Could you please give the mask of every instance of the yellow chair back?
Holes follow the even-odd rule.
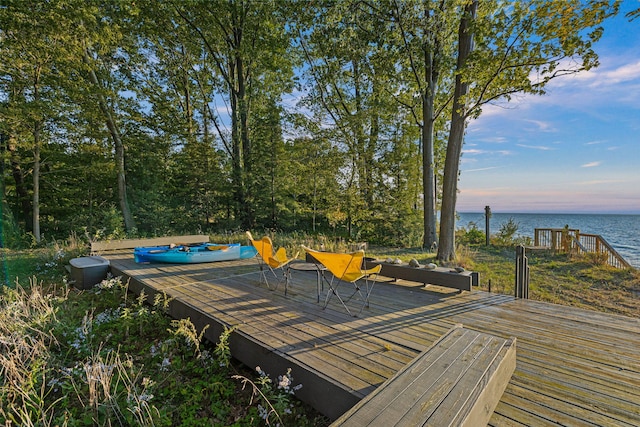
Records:
[[[249,231],[245,232],[251,243],[256,249],[258,253],[265,263],[266,264],[273,268],[277,268],[290,262],[292,260],[287,258],[286,251],[284,247],[279,248],[274,254],[273,244],[271,239],[267,236],[265,236],[259,240],[255,240]]]
[[[382,266],[378,265],[370,269],[363,269],[363,263],[365,252],[361,250],[351,253],[337,253],[317,251],[303,246],[306,252],[327,268],[333,275],[341,280],[348,282],[354,282],[366,276],[377,273],[381,270]]]

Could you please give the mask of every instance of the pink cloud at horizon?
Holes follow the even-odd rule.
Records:
[[[466,212],[481,212],[486,205],[497,211],[525,213],[629,213],[640,214],[640,198],[630,197],[625,192],[603,191],[570,191],[548,190],[528,191],[512,188],[505,187],[501,188],[481,189],[461,189],[457,201],[457,211]]]

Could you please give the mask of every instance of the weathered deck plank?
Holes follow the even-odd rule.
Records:
[[[173,316],[189,316],[199,328],[211,323],[206,337],[216,341],[224,325],[240,325],[231,342],[232,353],[250,367],[259,365],[274,377],[291,367],[295,381],[304,385],[297,395],[332,418],[336,418],[390,377],[454,325],[460,323],[471,329],[505,338],[515,336],[518,341],[517,368],[494,413],[489,425],[502,426],[538,425],[640,425],[640,319],[626,317],[531,301],[516,300],[510,296],[475,291],[456,294],[449,289],[427,288],[398,284],[376,283],[371,298],[371,307],[354,319],[332,304],[324,311],[316,301],[316,277],[314,273],[294,272],[289,295],[285,298],[282,287],[274,292],[260,285],[257,265],[254,260],[183,266],[134,264],[132,254],[108,254],[113,270],[131,278],[131,289],[138,291],[145,287],[147,293],[164,292],[177,299],[172,303]]]
[[[469,330],[458,325],[437,340],[437,342],[418,356],[336,421],[331,427],[397,426],[472,426],[485,425],[491,416],[515,368],[516,362],[515,342],[490,335]]]

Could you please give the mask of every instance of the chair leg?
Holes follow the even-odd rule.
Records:
[[[341,281],[336,281],[332,280],[331,282],[327,281],[328,285],[327,294],[325,298],[325,302],[323,308],[326,309],[331,298],[334,294],[343,306],[349,315],[355,317],[351,312],[349,308],[338,292],[338,288]]]
[[[289,267],[288,264],[286,268],[282,268],[283,272],[284,284],[285,289],[284,292],[285,296],[287,296],[287,294],[291,279],[291,272]]]
[[[274,269],[269,266],[268,267],[269,271],[270,270],[274,277],[275,281],[275,286],[272,288],[268,281],[267,282],[266,284],[268,289],[273,291],[277,290],[278,287],[281,281]]]
[[[329,288],[326,295],[323,309],[326,309],[331,298],[335,295],[350,316],[356,317],[361,314],[365,306],[370,307],[369,298],[375,282],[373,280],[370,286],[368,277],[366,276],[364,285],[365,287],[363,290],[357,282],[353,283],[355,289],[349,297],[345,299],[341,296],[338,290],[341,281],[337,280],[327,281]],[[356,294],[359,294],[362,301],[359,311],[355,314],[352,313],[347,304]]]
[[[372,291],[375,284],[375,280],[371,280],[371,284],[369,283],[370,281],[369,277],[365,277],[365,297],[363,303],[363,305],[361,306],[359,314],[361,313],[365,306],[370,309],[370,295]]]
[[[269,287],[268,281],[267,279],[265,270],[263,264],[260,264],[260,283],[262,283],[264,282],[267,287],[268,289]]]
[[[279,267],[282,271],[282,276],[279,276],[273,268],[267,264],[259,260],[260,274],[260,284],[264,283],[267,289],[275,291],[279,287],[280,283],[284,283],[285,289],[285,295],[287,295],[290,279],[291,274],[288,265],[285,269],[285,266]],[[268,278],[267,269],[273,274],[275,280],[275,284],[273,287]]]
[[[368,283],[366,283],[367,288],[364,293],[357,282],[350,283],[355,287],[352,294],[348,298],[344,298],[339,294],[338,288],[342,281],[333,279],[330,283],[327,279],[329,287],[327,291],[323,308],[325,310],[328,305],[329,301],[334,294],[350,316],[357,317],[361,313],[365,305],[369,306],[368,299],[370,292],[368,285]],[[347,304],[357,293],[363,301],[363,303],[356,315],[352,313]],[[350,282],[342,282],[346,284]]]
[[[284,294],[287,295],[291,276],[289,268],[279,267],[282,271],[281,277],[272,267],[267,266],[273,275],[275,280],[275,285],[272,286],[267,279],[266,272],[263,272],[264,280],[268,289],[273,291],[277,290],[281,283],[283,283],[285,289]]]

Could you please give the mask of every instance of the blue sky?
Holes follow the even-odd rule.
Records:
[[[600,66],[590,71],[552,81],[545,96],[521,96],[505,105],[485,107],[479,119],[472,121],[468,127],[463,152],[457,209],[461,212],[482,212],[487,204],[494,212],[591,213],[640,213],[640,18],[630,22],[623,14],[640,6],[640,0],[625,0],[618,16],[606,22],[604,35],[595,47],[600,59]]]

